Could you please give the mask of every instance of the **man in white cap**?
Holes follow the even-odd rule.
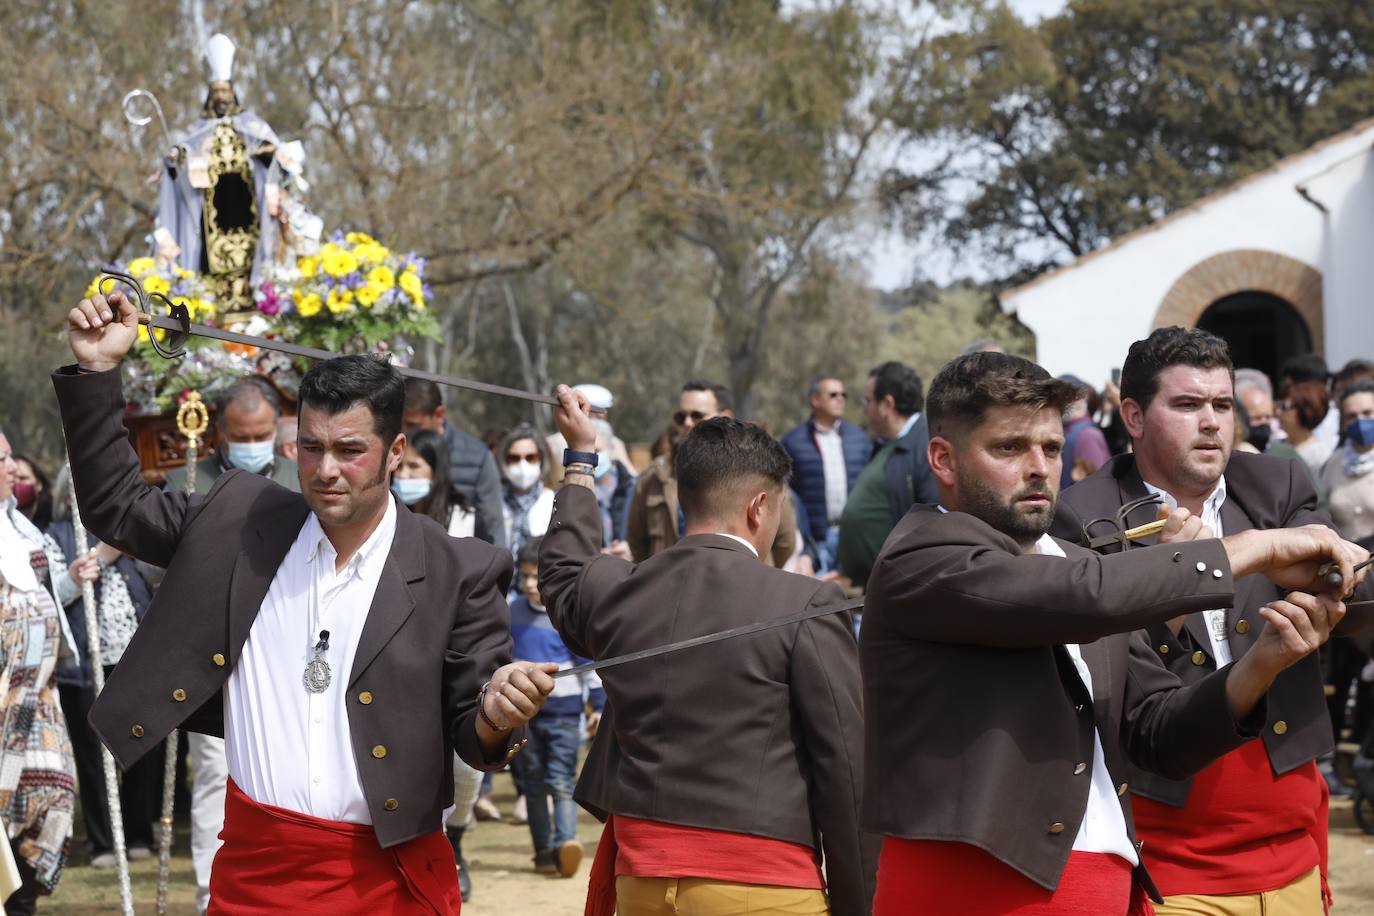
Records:
[[[614,398],[612,392],[604,386],[593,383],[584,383],[574,386],[573,390],[587,398],[593,421],[602,421],[598,425],[607,437],[607,448],[601,451],[605,454],[607,460],[619,462],[633,475],[634,469],[629,457],[626,445],[614,432],[607,415],[614,405]],[[556,432],[547,438],[550,453],[556,458],[560,460],[567,443],[561,433]],[[558,479],[551,479],[549,483],[556,486],[561,481],[562,469],[551,469],[552,474],[556,474]],[[554,465],[560,463],[556,459]]]
[[[159,193],[159,214],[154,236],[158,257],[213,278],[220,314],[251,309],[259,262],[259,239],[268,231],[273,217],[267,204],[267,185],[279,138],[262,118],[241,108],[231,80],[235,47],[227,35],[215,34],[206,44],[205,57],[209,70],[209,89],[200,118],[177,142],[171,155],[164,161]]]

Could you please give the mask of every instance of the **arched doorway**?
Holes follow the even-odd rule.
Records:
[[[1259,369],[1275,379],[1282,363],[1292,356],[1312,352],[1312,335],[1304,319],[1288,301],[1271,293],[1254,290],[1246,290],[1225,296],[1212,303],[1198,319],[1197,326],[1228,341],[1234,366]]]

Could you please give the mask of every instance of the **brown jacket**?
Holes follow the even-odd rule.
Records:
[[[645,560],[678,542],[679,506],[676,481],[672,474],[671,457],[659,455],[638,478],[628,515],[626,541],[636,562]],[[797,529],[796,512],[791,501],[790,488],[783,487],[783,512],[778,532],[771,550],[764,560],[774,567],[782,567],[795,550]]]
[[[221,475],[206,495],[165,492],[145,483],[122,421],[125,407],[118,370],[79,376],[70,367],[53,374],[84,524],[99,538],[142,560],[168,569],[140,627],[91,712],[91,723],[122,768],[133,764],[179,726],[212,735],[223,735],[222,692],[279,566],[309,515],[302,497],[258,475],[233,469]],[[504,598],[513,572],[509,552],[473,539],[454,539],[430,519],[400,508],[394,537],[347,681],[349,722],[357,768],[379,843],[386,848],[437,829],[453,795],[451,747],[473,767],[499,770],[519,746],[523,730],[511,736],[507,752],[485,759],[475,732],[476,693],[496,668],[510,660],[509,614]]]
[[[1332,525],[1328,515],[1315,510],[1316,495],[1300,461],[1234,451],[1226,471],[1227,494],[1221,510],[1223,534],[1229,535],[1252,529],[1268,529],[1315,524]],[[1320,662],[1314,653],[1280,674],[1267,695],[1268,722],[1261,735],[1274,771],[1282,775],[1332,750],[1333,737],[1323,689]],[[1148,494],[1132,455],[1119,456],[1061,494],[1053,534],[1066,540],[1079,541],[1084,523],[1100,518],[1113,518],[1123,504]],[[1145,628],[1151,648],[1184,683],[1199,680],[1217,668],[1202,612],[1191,613],[1176,636],[1163,620]],[[1212,606],[1227,608],[1228,644],[1237,660],[1255,641],[1265,625],[1258,608],[1282,596],[1282,590],[1262,576],[1253,575],[1237,581],[1235,601]],[[1180,808],[1186,803],[1192,780],[1172,780],[1144,772],[1131,774],[1135,793]],[[1374,620],[1374,608],[1352,607],[1336,631],[1345,634],[1369,627]],[[1132,511],[1127,527],[1154,520],[1158,507],[1148,504]],[[1094,526],[1093,536],[1111,532],[1110,526]],[[1154,537],[1140,543],[1155,543]]]
[[[823,849],[832,912],[840,916],[869,913],[875,879],[878,838],[860,832],[858,817],[862,763],[862,725],[858,655],[848,614],[836,614],[602,671],[608,709],[578,783],[576,798],[602,819],[607,813],[779,839]],[[843,601],[837,586],[767,567],[738,542],[720,535],[693,535],[638,565],[600,554],[601,530],[594,494],[581,486],[566,486],[559,492],[540,556],[540,590],[553,621],[574,653],[603,658]]]
[[[1136,628],[1230,600],[1233,588],[1225,551],[1215,539],[1106,557],[1063,542],[1066,558],[1022,554],[1013,540],[972,516],[916,506],[904,517],[886,543],[869,583],[861,639],[866,719],[864,828],[895,837],[960,841],[980,847],[1045,888],[1056,888],[1086,810],[1092,770],[1094,724],[1134,843],[1125,761],[1178,779],[1187,776],[1255,734],[1263,704],[1242,724],[1233,720],[1226,697],[1224,671],[1186,688],[1164,668]],[[1063,644],[1079,644],[1094,685],[1090,699]],[[1142,868],[1136,877],[1153,896],[1156,891]]]

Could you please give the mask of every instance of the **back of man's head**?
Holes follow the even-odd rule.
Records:
[[[870,370],[870,376],[874,382],[874,400],[881,401],[887,396],[892,396],[895,410],[901,417],[908,417],[922,410],[924,403],[921,378],[915,370],[898,361],[888,361]]]
[[[1173,326],[1156,329],[1146,338],[1133,343],[1122,366],[1119,390],[1122,399],[1133,399],[1143,410],[1148,408],[1160,388],[1160,374],[1173,366],[1188,366],[1201,369],[1224,368],[1235,376],[1228,345],[1219,337],[1202,329]]]
[[[688,524],[700,521],[726,522],[733,519],[759,491],[779,492],[785,486],[791,473],[791,460],[785,449],[758,425],[724,416],[701,421],[676,448],[673,455],[674,476],[677,482],[679,500]]]
[[[427,379],[407,378],[404,382],[404,412],[417,412],[427,416],[432,416],[443,403],[441,393],[437,384]]]
[[[307,373],[301,382],[299,395],[302,408],[317,409],[331,415],[339,414],[359,404],[366,406],[372,415],[374,432],[380,437],[383,449],[388,448],[401,431],[406,401],[406,387],[403,377],[390,363],[374,356],[357,354],[318,361]]]
[[[1266,374],[1260,370],[1249,368],[1239,368],[1234,370],[1234,391],[1237,398],[1241,398],[1246,390],[1258,390],[1267,398],[1272,399],[1273,395],[1272,383]]]
[[[1330,375],[1327,365],[1322,357],[1312,353],[1308,353],[1292,357],[1285,361],[1280,370],[1280,377],[1284,383],[1285,387],[1290,383],[1299,383],[1311,381],[1319,381],[1326,386],[1330,380]]]
[[[957,358],[944,366],[932,382],[926,404],[927,417],[931,434],[956,443],[982,423],[990,409],[1000,407],[1023,407],[1033,411],[1049,407],[1061,413],[1083,396],[1080,389],[1073,383],[1053,378],[1044,368],[1022,357],[989,351],[981,351]]]

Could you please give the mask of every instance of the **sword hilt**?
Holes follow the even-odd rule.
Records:
[[[128,274],[107,269],[97,282],[97,289],[103,296],[113,292],[115,286],[123,285],[127,287],[139,312],[139,324],[149,328],[148,337],[155,351],[161,356],[168,359],[181,358],[186,352],[186,343],[191,335],[189,310],[183,305],[174,302],[162,293],[147,293],[138,280]],[[154,318],[150,306],[150,301],[164,303],[171,318],[179,327],[172,329],[157,325],[168,334],[166,340],[159,340],[158,335],[152,331]]]

